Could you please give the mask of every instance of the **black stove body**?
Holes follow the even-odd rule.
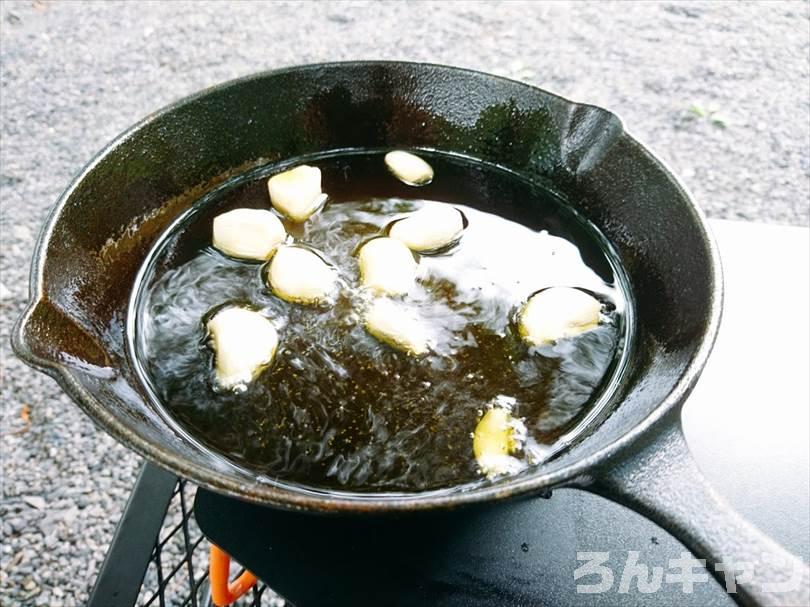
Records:
[[[690,592],[671,576],[678,573],[669,563],[692,556],[682,545],[657,526],[624,507],[582,491],[562,489],[547,499],[537,498],[455,512],[424,513],[396,518],[333,517],[285,512],[239,501],[203,490],[198,491],[194,510],[197,521],[206,536],[297,607],[400,606],[430,605],[439,607],[548,606],[594,607],[643,604],[650,606],[731,606],[735,603],[712,577],[698,566],[693,572],[696,578]],[[661,584],[656,583],[657,570],[661,570]]]

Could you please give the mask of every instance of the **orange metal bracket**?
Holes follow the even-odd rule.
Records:
[[[209,575],[212,599],[217,607],[225,607],[231,604],[251,589],[257,582],[257,577],[247,570],[229,584],[230,564],[230,556],[225,552],[213,544],[210,551],[209,568]]]

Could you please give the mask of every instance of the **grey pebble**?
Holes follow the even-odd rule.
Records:
[[[44,542],[45,548],[52,549],[56,547],[59,541],[59,538],[53,532],[45,537]]]
[[[23,496],[23,501],[34,508],[41,510],[45,508],[46,504],[45,499],[39,496]]]
[[[27,526],[23,520],[18,518],[12,518],[14,519],[9,519],[8,523],[13,533],[19,533],[23,531]]]

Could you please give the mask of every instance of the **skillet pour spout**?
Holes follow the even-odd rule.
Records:
[[[731,512],[705,482],[692,461],[680,430],[679,411],[709,355],[720,321],[722,292],[719,257],[700,210],[670,171],[626,131],[618,117],[603,109],[573,102],[532,86],[481,73],[438,65],[389,62],[353,62],[294,67],[250,76],[208,89],[154,113],[119,136],[90,161],[57,201],[36,247],[31,275],[31,300],[13,331],[14,350],[28,363],[48,373],[98,425],[143,456],[201,486],[239,498],[295,510],[342,513],[402,512],[454,507],[542,493],[559,486],[577,486],[619,500],[654,519],[712,565],[724,560],[749,563],[775,586],[739,579],[735,599],[746,605],[798,605],[810,602],[807,566]],[[540,468],[467,490],[392,495],[325,492],[254,476],[208,451],[194,438],[178,430],[149,397],[128,354],[128,304],[139,268],[161,234],[204,193],[250,168],[303,155],[342,149],[426,149],[466,155],[497,164],[563,197],[610,240],[628,276],[636,319],[626,371],[608,406],[577,443]]]

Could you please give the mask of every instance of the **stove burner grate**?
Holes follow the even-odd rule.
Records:
[[[196,486],[146,463],[141,472],[102,567],[87,607],[212,607],[208,566],[211,545],[199,529],[193,513]],[[234,604],[240,607],[282,607],[286,602],[260,581],[254,588]],[[231,572],[231,578],[240,575],[243,570],[234,562]]]

